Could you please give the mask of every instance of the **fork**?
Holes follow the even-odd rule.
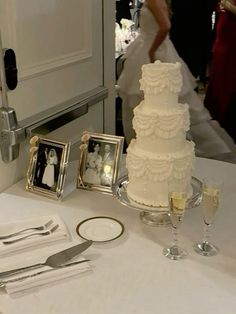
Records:
[[[27,231],[34,230],[38,231],[43,230],[49,229],[48,228],[53,222],[53,220],[50,220],[43,225],[35,227],[31,227],[23,229],[13,233],[6,235],[0,236],[0,240],[2,240],[10,238],[18,235]]]
[[[16,239],[12,240],[3,241],[1,242],[5,245],[13,244],[19,241],[26,239],[30,237],[37,236],[42,236],[49,235],[54,232],[54,231],[58,229],[59,225],[58,224],[56,225],[50,229],[45,231],[37,232],[32,233]]]

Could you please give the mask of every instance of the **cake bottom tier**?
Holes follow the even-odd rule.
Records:
[[[168,197],[169,185],[173,187],[172,191],[180,192],[184,189],[181,188],[186,185],[186,180],[172,180],[171,177],[168,181],[160,182],[144,182],[141,180],[136,180],[135,182],[131,181],[128,183],[127,190],[127,195],[134,201],[138,203],[146,205],[152,207],[154,207],[149,209],[155,211],[161,210],[164,207],[168,207]],[[188,180],[187,187],[187,196],[189,199],[192,195],[192,191],[191,180]]]
[[[127,188],[127,195],[135,202],[156,208],[157,211],[159,207],[168,207],[168,192],[171,191],[181,192],[185,190],[187,194],[188,198],[190,198],[192,194],[191,178],[192,174],[194,155],[194,144],[191,142],[187,142],[184,148],[181,152],[177,152],[169,154],[160,154],[155,156],[139,151],[136,146],[136,142],[134,139],[127,150],[127,157],[126,164],[128,172],[129,182]]]

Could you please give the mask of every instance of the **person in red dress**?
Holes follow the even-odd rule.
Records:
[[[236,143],[236,0],[221,0],[219,7],[217,26],[215,44],[214,42],[212,62],[210,68],[209,84],[207,89],[204,103],[210,112],[213,118],[217,120],[221,125],[233,138]]]

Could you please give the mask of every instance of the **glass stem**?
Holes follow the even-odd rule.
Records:
[[[172,226],[173,241],[173,246],[178,246],[178,240],[179,228],[173,227]]]
[[[209,243],[209,241],[211,234],[210,235],[211,228],[211,224],[209,224],[205,223],[204,230],[204,235],[203,242],[205,243]]]

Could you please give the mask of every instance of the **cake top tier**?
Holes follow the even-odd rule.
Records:
[[[157,94],[161,92],[170,93],[179,93],[181,89],[182,85],[182,77],[180,69],[182,65],[178,62],[174,63],[163,63],[158,60],[154,63],[146,64],[142,66],[142,77],[140,80],[140,85],[141,85],[140,89],[144,91],[145,94]]]

